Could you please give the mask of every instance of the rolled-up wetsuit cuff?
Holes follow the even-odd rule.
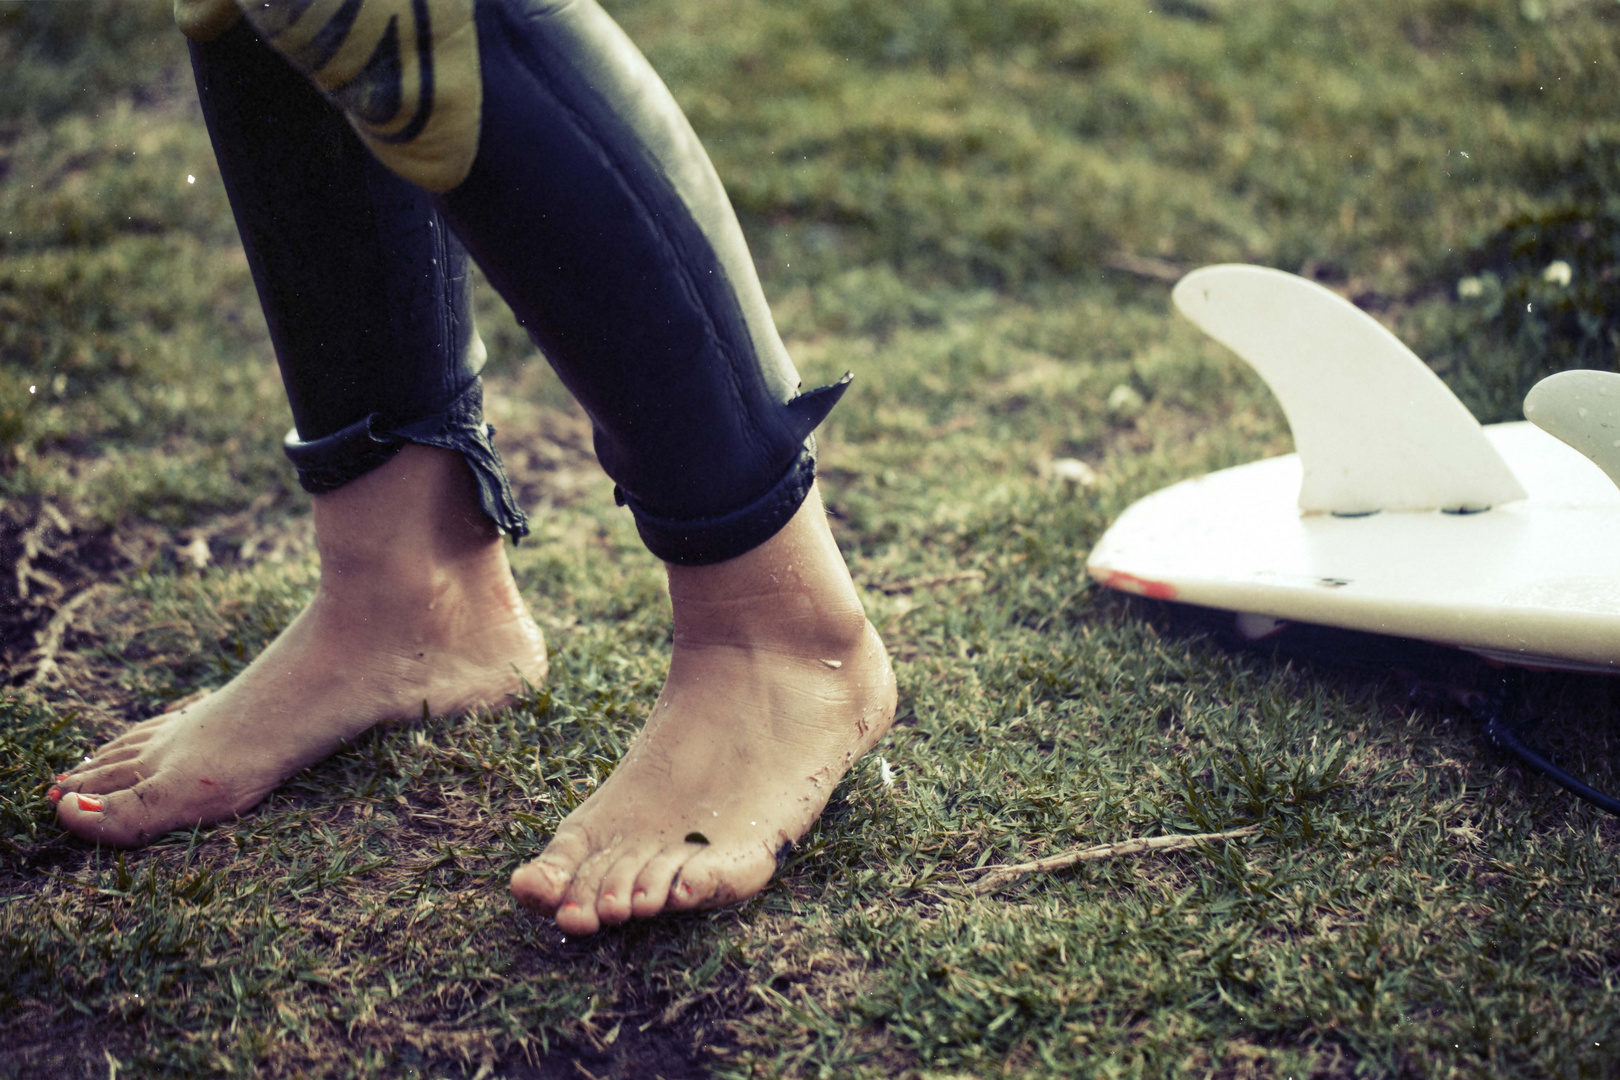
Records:
[[[325,437],[303,441],[293,429],[284,439],[284,450],[296,469],[302,488],[315,495],[331,492],[385,464],[407,443],[459,452],[469,466],[478,489],[480,507],[501,532],[517,540],[529,533],[528,518],[517,504],[500,457],[492,441],[495,429],[482,421],[481,388],[474,386],[457,398],[444,412],[390,429],[376,412]]]
[[[807,441],[802,451],[771,489],[746,507],[718,517],[691,519],[666,518],[650,512],[616,487],[616,499],[632,511],[640,536],[651,553],[666,562],[681,565],[707,565],[734,558],[764,543],[785,526],[803,504],[815,479],[815,453],[813,441]]]

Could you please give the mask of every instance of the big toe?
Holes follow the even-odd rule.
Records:
[[[539,857],[519,867],[511,877],[510,890],[516,902],[545,914],[553,914],[562,903],[578,868],[590,853],[589,844],[571,832],[559,832]]]
[[[510,891],[516,901],[523,906],[548,914],[559,906],[571,879],[571,874],[563,868],[547,860],[538,858],[521,866],[514,872],[510,881]]]
[[[58,820],[62,827],[85,840],[120,847],[134,847],[150,842],[161,831],[147,806],[142,784],[135,787],[104,794],[69,793],[63,796],[57,806]]]

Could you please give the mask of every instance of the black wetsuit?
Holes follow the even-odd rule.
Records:
[[[514,537],[528,531],[481,414],[482,347],[472,328],[467,252],[471,253],[589,415],[598,455],[653,554],[672,563],[703,564],[735,557],[774,535],[801,505],[814,476],[813,429],[837,400],[847,380],[805,395],[775,330],[732,211],[708,160],[668,92],[621,31],[592,0],[250,0],[244,21],[219,0],[182,0],[215,11],[207,29],[188,28],[202,105],[287,387],[296,426],[286,445],[306,490],[328,492],[382,464],[407,442],[458,450],[474,471],[486,514]]]

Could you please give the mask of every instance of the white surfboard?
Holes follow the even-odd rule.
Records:
[[[1281,621],[1309,622],[1457,646],[1496,660],[1537,667],[1620,673],[1620,374],[1570,371],[1541,382],[1525,402],[1532,422],[1480,426],[1429,368],[1371,317],[1318,284],[1273,269],[1220,265],[1193,272],[1176,285],[1172,298],[1182,312],[1254,367],[1282,402],[1299,451],[1176,484],[1133,504],[1099,541],[1086,563],[1093,580],[1125,592],[1240,612],[1239,626],[1254,637]]]

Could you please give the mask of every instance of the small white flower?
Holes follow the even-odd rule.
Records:
[[[1094,487],[1098,480],[1097,474],[1088,464],[1078,459],[1065,457],[1053,460],[1051,464],[1051,472],[1053,476],[1065,482],[1084,487]]]
[[[886,788],[892,788],[894,783],[894,777],[892,768],[886,758],[880,756],[878,760],[881,784]]]
[[[1106,407],[1109,413],[1119,418],[1131,418],[1140,413],[1146,404],[1141,394],[1132,386],[1122,383],[1113,388],[1106,400]]]
[[[1482,296],[1484,291],[1484,281],[1478,277],[1471,276],[1460,279],[1457,284],[1457,294],[1460,299],[1470,299]]]
[[[188,184],[195,184],[195,177],[191,174],[187,174],[186,180]]]
[[[1560,259],[1550,263],[1543,272],[1542,277],[1544,281],[1562,287],[1567,287],[1572,282],[1572,268],[1567,261]]]

